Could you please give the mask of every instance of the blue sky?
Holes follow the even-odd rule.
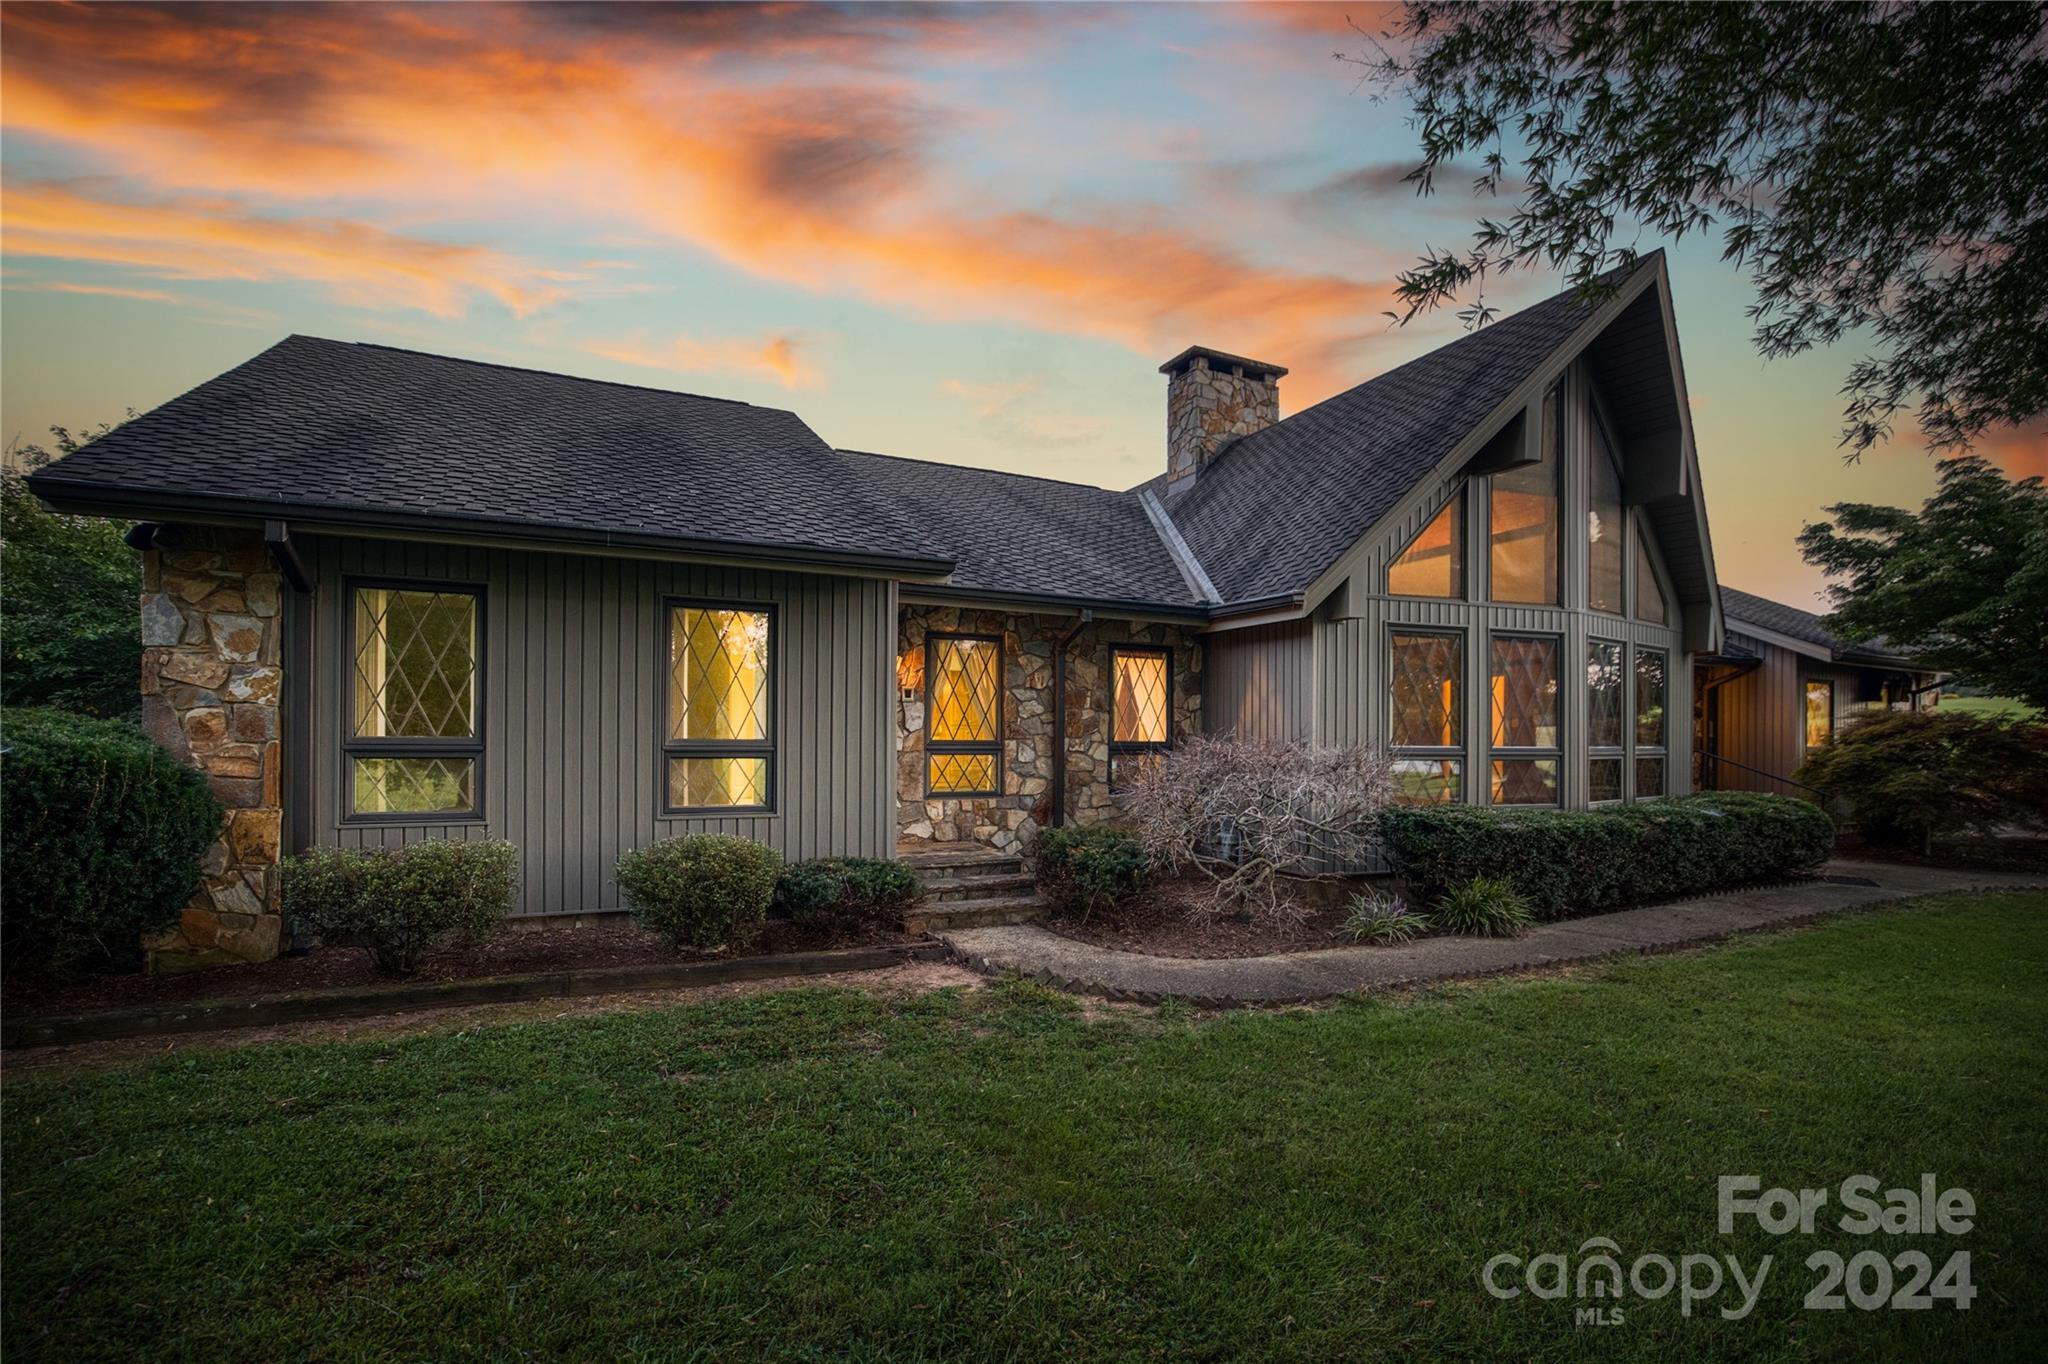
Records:
[[[1163,463],[1163,358],[1198,342],[1289,365],[1282,408],[1294,411],[1459,334],[1448,314],[1391,328],[1391,279],[1425,245],[1465,241],[1475,204],[1456,182],[1420,202],[1397,179],[1417,153],[1399,100],[1379,101],[1333,53],[1364,50],[1346,22],[1383,23],[1370,5],[595,7],[5,6],[4,197],[0,197],[4,435],[33,441],[50,422],[82,426],[157,404],[294,332],[379,342],[792,407],[834,444],[1123,487]],[[1746,286],[1706,240],[1671,250],[1678,313],[1721,572],[1729,584],[1804,603],[1818,584],[1791,541],[1832,500],[1916,501],[1932,488],[1932,461],[1912,438],[1845,468],[1836,449],[1845,350],[1765,365],[1749,345]],[[2043,472],[2043,440],[2014,434],[1995,451],[2010,469]],[[1557,286],[1528,276],[1498,299],[1513,307]]]

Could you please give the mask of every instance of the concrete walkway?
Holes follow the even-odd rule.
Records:
[[[1517,939],[1431,938],[1396,947],[1357,946],[1238,959],[1190,959],[1128,953],[1068,939],[1034,923],[970,929],[940,935],[956,960],[985,974],[1020,974],[1070,992],[1152,1004],[1171,996],[1214,1007],[1302,1002],[1362,991],[1499,973],[1627,953],[1653,952],[1936,892],[2041,886],[2041,876],[1945,871],[1880,863],[1836,860],[1823,869],[1827,876],[1867,880],[1875,885],[1827,881],[1710,896],[1545,925]]]

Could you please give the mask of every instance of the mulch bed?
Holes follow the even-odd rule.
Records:
[[[2048,874],[2048,838],[2026,837],[1954,837],[1934,840],[1932,855],[1923,855],[1917,850],[1869,844],[1849,837],[1840,841],[1840,854],[1845,857],[1940,869]]]
[[[441,947],[425,954],[417,975],[401,978],[378,971],[366,949],[333,946],[264,963],[219,966],[170,975],[110,974],[67,980],[28,980],[8,983],[3,1004],[10,1017],[38,1017],[344,987],[443,982],[581,969],[729,959],[853,947],[904,945],[920,940],[889,925],[856,920],[837,920],[801,925],[786,919],[770,919],[756,939],[742,947],[715,954],[677,952],[662,939],[622,917],[618,923],[506,930],[482,945]]]
[[[1101,947],[1156,956],[1201,959],[1225,959],[1309,951],[1357,944],[1340,931],[1346,914],[1341,906],[1317,907],[1296,901],[1292,913],[1275,922],[1189,913],[1207,903],[1206,886],[1167,883],[1115,910],[1098,913],[1085,922],[1074,916],[1056,912],[1044,924],[1053,933]]]

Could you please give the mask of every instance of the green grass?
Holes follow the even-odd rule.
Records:
[[[1972,697],[1944,695],[1938,703],[1938,711],[1990,715],[2008,715],[2023,718],[2040,718],[2041,711],[2014,698],[1996,697]]]
[[[389,1041],[219,1049],[130,1069],[16,1074],[5,1084],[5,1353],[10,1363],[39,1359],[1365,1358],[2040,1358],[2048,1250],[2048,897],[2005,894],[1860,917],[1687,956],[1634,960],[1577,974],[1292,1013],[1086,1015],[1073,1001],[1025,984],[891,1000],[827,989],[766,994],[697,1008],[490,1027]],[[1618,1241],[1625,1262],[1650,1251],[1776,1257],[1761,1305],[1742,1322],[1630,1298],[1623,1327],[1574,1329],[1570,1301],[1495,1301],[1478,1290],[1478,1270],[1493,1253],[1575,1252],[1594,1235]],[[1828,1186],[1860,1171],[1912,1186],[1924,1170],[1975,1195],[1977,1229],[1946,1241],[1716,1232],[1716,1175],[1753,1172],[1769,1184]],[[1980,1297],[1969,1312],[1802,1312],[1809,1252],[1968,1248]]]

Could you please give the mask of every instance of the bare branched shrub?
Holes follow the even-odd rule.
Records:
[[[1396,794],[1386,754],[1372,747],[1320,748],[1306,743],[1199,737],[1188,740],[1147,769],[1133,785],[1127,808],[1139,837],[1156,861],[1179,874],[1199,873],[1212,883],[1211,912],[1247,911],[1264,917],[1285,913],[1277,876],[1336,876],[1369,860],[1379,815]]]

